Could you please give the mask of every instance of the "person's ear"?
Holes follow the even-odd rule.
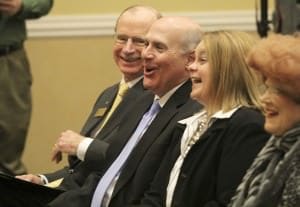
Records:
[[[190,51],[192,52],[188,52],[187,55],[187,60],[185,65],[186,67],[193,63],[195,60],[195,51]]]

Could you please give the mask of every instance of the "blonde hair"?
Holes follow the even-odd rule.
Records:
[[[262,84],[262,79],[258,74],[247,65],[246,58],[250,50],[256,42],[257,38],[245,32],[235,31],[223,31],[206,32],[202,38],[207,54],[211,72],[211,91],[212,99],[207,105],[207,110],[210,115],[220,110],[224,112],[228,111],[235,107],[242,106],[261,108],[260,97],[261,93],[258,87]]]
[[[248,61],[251,66],[263,74],[265,77],[274,80],[278,88],[282,92],[298,103],[300,103],[300,40],[300,36],[282,35],[278,34],[274,34],[262,40],[253,48],[249,54]]]

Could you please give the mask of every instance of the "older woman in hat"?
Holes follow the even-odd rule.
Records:
[[[266,145],[259,154],[245,176],[237,191],[236,196],[234,196],[230,205],[232,207],[293,207],[300,206],[300,38],[286,35],[274,35],[262,40],[251,52],[248,59],[249,65],[258,71],[264,76],[266,89],[262,99],[265,118],[265,130],[273,135]]]

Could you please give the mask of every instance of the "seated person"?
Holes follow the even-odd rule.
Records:
[[[270,36],[260,41],[258,45],[251,50],[248,60],[250,66],[261,73],[265,79],[266,90],[262,98],[263,106],[263,110],[265,117],[265,130],[272,134],[271,138],[260,152],[245,176],[236,193],[229,207],[295,207],[300,205],[300,108],[300,37],[287,36],[278,34]]]
[[[115,31],[116,31],[113,49],[113,54],[115,61],[123,76],[121,82],[114,85],[103,91],[96,102],[93,109],[80,134],[74,132],[70,130],[63,132],[57,143],[54,155],[58,155],[62,152],[66,152],[65,147],[74,150],[69,152],[69,165],[62,169],[52,173],[45,174],[40,176],[30,174],[17,177],[38,184],[43,184],[54,181],[63,177],[63,182],[60,184],[59,189],[67,190],[77,188],[82,184],[79,182],[94,170],[94,166],[87,164],[95,159],[106,159],[100,155],[105,155],[105,150],[113,140],[113,136],[117,131],[120,125],[122,117],[131,117],[127,113],[127,109],[133,105],[139,97],[146,95],[152,98],[153,94],[145,90],[143,86],[143,61],[141,57],[142,50],[144,47],[144,37],[153,22],[157,19],[161,17],[160,13],[152,7],[142,6],[132,6],[123,11],[117,20]],[[57,196],[61,191],[54,191],[50,189],[37,187],[34,191],[34,185],[20,185],[20,181],[15,183],[11,181],[7,183],[6,181],[0,183],[0,191],[13,197],[8,197],[11,203],[7,204],[3,201],[4,197],[0,197],[0,206],[22,206],[23,201],[29,206],[36,206],[43,205]],[[100,148],[95,147],[95,145],[88,145],[94,140],[101,144]],[[127,92],[122,92],[124,87],[122,85],[127,85]]]
[[[64,131],[55,145],[55,151],[54,155],[58,155],[61,151],[69,154],[69,166],[55,172],[45,174],[41,176],[29,175],[18,176],[18,178],[40,184],[51,182],[59,178],[73,177],[82,167],[82,161],[89,158],[84,155],[96,152],[96,156],[101,157],[101,153],[107,148],[112,136],[117,130],[120,124],[121,117],[126,115],[126,111],[129,106],[136,102],[136,98],[141,96],[145,91],[142,78],[143,74],[143,62],[141,58],[141,53],[144,46],[144,42],[143,38],[151,25],[156,19],[161,17],[160,13],[151,7],[141,6],[132,6],[124,10],[117,19],[115,31],[115,42],[113,48],[114,59],[123,76],[121,82],[114,85],[108,88],[101,94],[96,102],[92,111],[80,134],[78,134],[70,130]],[[93,139],[87,137],[96,138],[103,146],[95,152],[91,152],[86,143],[90,143]],[[67,183],[66,178],[60,187],[66,190],[69,188],[77,187],[78,183]],[[112,114],[111,108],[112,108],[116,98],[121,95],[122,100]],[[118,92],[121,85],[126,85],[130,88],[123,95]],[[54,160],[58,161],[56,156],[53,156]],[[70,149],[67,152],[66,148]]]

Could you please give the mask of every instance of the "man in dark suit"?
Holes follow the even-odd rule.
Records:
[[[66,190],[80,187],[79,179],[82,183],[84,179],[93,169],[88,166],[92,166],[85,164],[85,152],[81,153],[82,157],[78,157],[76,152],[71,152],[64,150],[71,147],[76,151],[78,147],[77,146],[83,139],[88,145],[85,145],[87,154],[94,153],[104,153],[106,148],[111,141],[112,136],[117,130],[121,122],[121,117],[127,116],[126,108],[134,103],[138,97],[147,92],[145,91],[142,83],[143,67],[143,62],[141,58],[141,53],[145,42],[144,37],[150,26],[155,20],[161,17],[160,13],[151,7],[141,6],[132,6],[123,11],[117,20],[115,31],[115,43],[113,49],[114,59],[120,70],[123,75],[121,82],[108,88],[101,93],[94,106],[92,111],[87,120],[80,134],[74,132],[70,130],[63,133],[64,135],[60,137],[56,146],[60,147],[58,152],[65,152],[69,154],[69,165],[62,169],[52,173],[37,176],[32,174],[19,176],[19,178],[39,184],[44,184],[43,181],[50,182],[58,179],[63,178],[60,188]],[[43,195],[39,194],[32,195],[30,190],[33,185],[25,190],[20,189],[20,183],[14,187],[19,188],[21,195],[16,195],[11,201],[15,200],[15,206],[22,206],[21,203],[25,200],[27,206],[38,206],[54,198],[52,193],[47,194],[47,190],[43,191]],[[109,114],[119,92],[120,85],[124,83],[130,88],[123,96],[122,100],[111,115]],[[12,185],[7,187],[3,182],[0,189],[7,194],[9,189],[13,191],[10,195],[15,195],[15,189]],[[94,140],[93,137],[101,143],[100,149],[87,147]],[[33,196],[40,197],[36,200]],[[0,205],[3,204],[0,198]],[[62,141],[65,144],[61,145]],[[11,202],[9,205],[13,205]]]
[[[142,54],[144,61],[144,86],[155,94],[153,98],[150,94],[146,94],[133,105],[131,110],[133,115],[129,119],[125,119],[106,153],[106,158],[104,163],[97,171],[97,173],[91,174],[81,189],[77,189],[71,190],[62,194],[48,205],[52,207],[65,206],[79,207],[90,206],[125,206],[129,204],[139,203],[145,191],[149,186],[171,142],[171,135],[177,121],[189,116],[200,109],[200,105],[194,101],[190,99],[191,83],[187,72],[185,68],[193,59],[193,50],[200,41],[201,31],[199,25],[186,18],[176,17],[164,17],[154,22],[146,36],[146,46]],[[116,166],[119,159],[134,137],[144,119],[152,102],[156,102],[157,99],[161,109],[140,135],[140,140],[136,142],[124,161],[121,166],[118,166],[116,176],[107,179],[114,170],[112,166]],[[98,189],[104,189],[104,194],[102,199],[98,202]],[[98,140],[94,140],[90,146],[97,145]],[[101,183],[107,183],[106,179],[109,181],[107,186]],[[95,166],[97,162],[92,163]]]
[[[89,140],[92,141],[92,137],[104,141],[102,145],[106,145],[106,141],[109,142],[111,136],[117,129],[120,123],[120,118],[125,114],[125,109],[134,102],[136,98],[145,92],[142,82],[143,69],[141,57],[141,53],[144,46],[144,36],[153,22],[161,16],[156,10],[150,7],[142,6],[134,6],[125,9],[117,20],[116,27],[116,38],[113,50],[114,59],[120,70],[123,75],[121,82],[110,87],[100,94],[100,95],[80,134],[74,132],[70,130],[59,138],[56,145],[59,151],[69,154],[69,166],[63,169],[53,173],[45,174],[48,181],[50,182],[58,178],[68,176],[76,171],[76,166],[85,158],[78,159],[78,154],[76,151],[80,142],[91,137]],[[128,92],[124,95],[123,100],[115,110],[107,121],[105,120],[105,119],[111,108],[117,95],[120,83],[126,83],[129,87]],[[20,177],[30,181],[32,181],[41,184],[41,179],[36,177],[32,179],[25,176]],[[102,127],[103,121],[107,122]],[[69,149],[72,148],[72,152],[65,149]],[[98,128],[102,128],[99,132]],[[125,39],[129,41],[124,42]]]

